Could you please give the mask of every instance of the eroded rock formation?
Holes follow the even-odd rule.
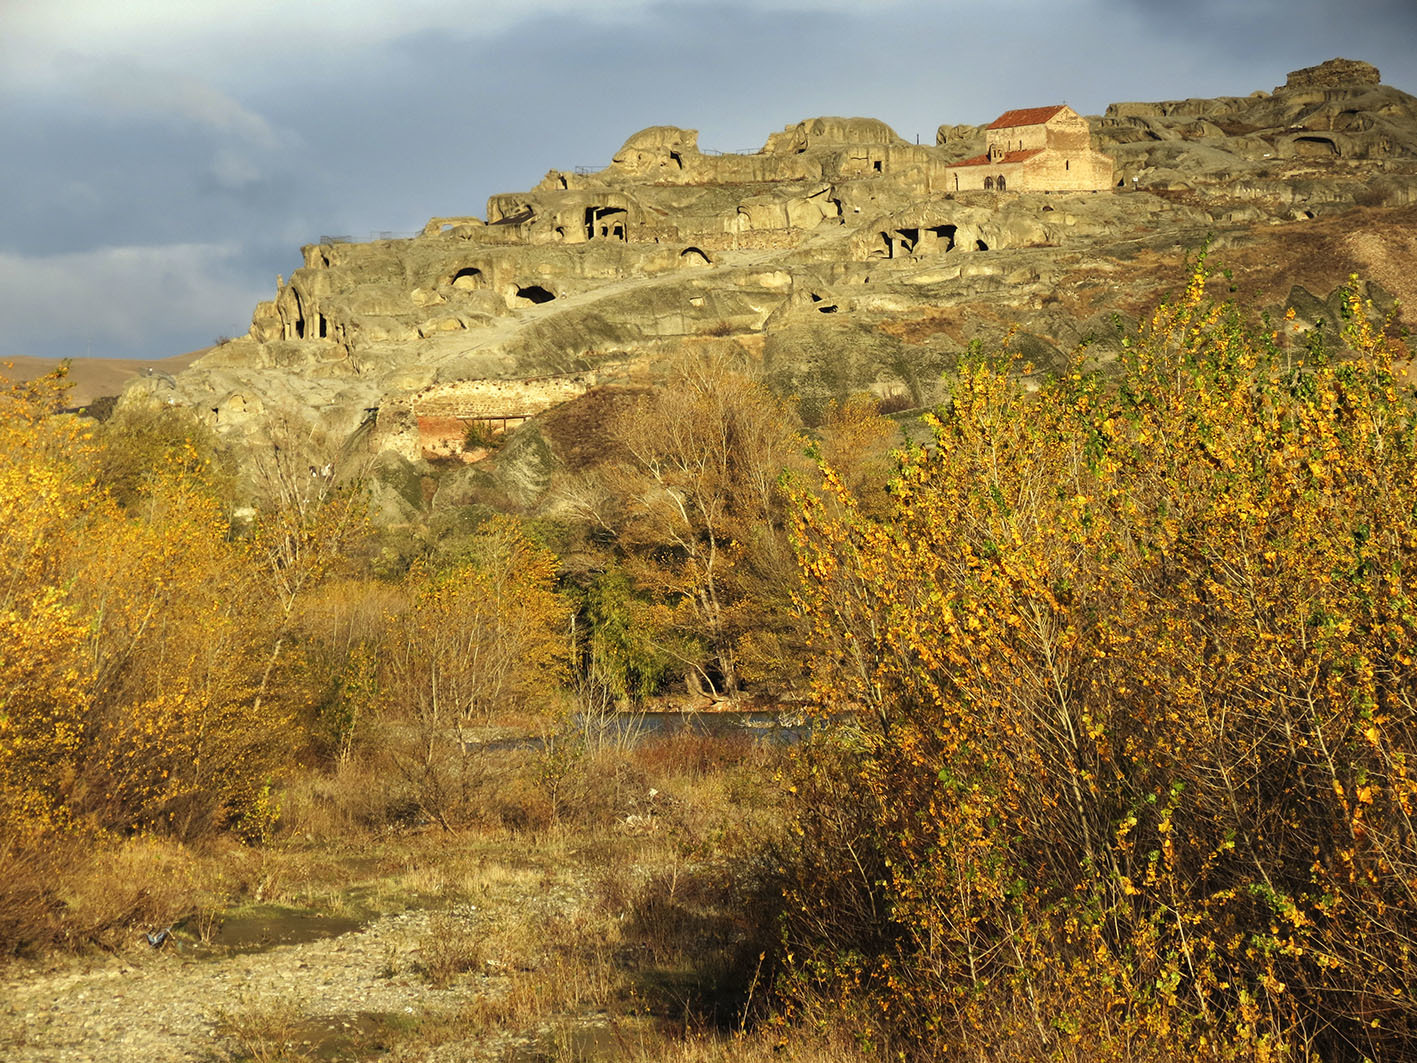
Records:
[[[666,345],[706,336],[734,339],[760,361],[768,379],[811,409],[861,389],[926,406],[941,397],[941,378],[971,341],[994,343],[1009,333],[1046,367],[1086,340],[1099,360],[1116,348],[1126,320],[1176,280],[1181,257],[1208,240],[1238,263],[1250,257],[1286,291],[1297,284],[1320,302],[1361,254],[1338,237],[1366,226],[1368,259],[1412,253],[1412,242],[1383,236],[1384,225],[1408,225],[1417,196],[1417,99],[1382,83],[1368,64],[1339,60],[1292,73],[1284,87],[1243,97],[1117,104],[1087,120],[1057,105],[979,125],[942,125],[934,145],[911,144],[875,119],[821,117],[789,125],[752,154],[719,154],[700,147],[696,131],[661,125],[633,134],[599,172],[552,171],[531,191],[492,196],[484,217],[436,217],[413,239],[319,243],[304,248],[304,264],[255,310],[249,336],[223,344],[175,379],[136,381],[122,401],[188,402],[233,442],[259,438],[276,414],[309,425],[310,434],[385,451],[396,465],[456,456],[460,432],[474,422],[496,432],[517,428],[558,403],[588,401],[599,388],[650,370]],[[1340,226],[1329,251],[1285,267],[1285,249],[1306,246],[1302,237],[1274,225],[1311,219]]]

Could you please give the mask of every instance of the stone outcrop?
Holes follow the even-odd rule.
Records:
[[[532,190],[491,196],[483,216],[436,216],[411,240],[327,241],[304,247],[304,264],[255,310],[248,336],[221,345],[174,378],[139,379],[121,400],[188,403],[234,444],[259,440],[275,417],[307,424],[313,437],[351,441],[384,453],[390,471],[478,458],[491,470],[524,449],[519,468],[544,470],[548,443],[511,445],[559,403],[593,402],[597,390],[649,374],[668,345],[733,341],[758,358],[777,387],[820,409],[856,390],[925,406],[941,397],[941,376],[971,342],[1025,344],[1045,363],[1082,341],[1102,360],[1119,345],[1104,312],[1137,313],[1174,277],[1175,262],[1205,240],[1240,256],[1276,223],[1344,217],[1417,203],[1417,99],[1380,83],[1369,65],[1337,60],[1293,73],[1282,88],[1249,96],[1114,104],[1100,117],[1084,118],[1061,106],[1026,109],[988,124],[942,124],[933,145],[912,144],[875,119],[823,117],[790,124],[753,153],[719,153],[700,145],[697,131],[658,125],[631,135],[601,171],[552,171]],[[484,429],[508,436],[507,448],[463,448]],[[1050,165],[1004,171],[1010,152],[1034,153]],[[1328,275],[1294,274],[1283,287],[1332,288]],[[531,497],[544,475],[519,474],[517,498]],[[954,179],[968,170],[997,178],[989,188]],[[394,491],[388,511],[407,514],[411,496]]]
[[[1102,149],[1115,157],[1122,180],[1141,188],[1201,188],[1242,199],[1269,194],[1284,197],[1282,186],[1294,180],[1293,167],[1336,162],[1379,163],[1407,161],[1417,154],[1417,109],[1410,95],[1379,83],[1377,69],[1368,64],[1339,59],[1291,73],[1284,87],[1251,96],[1112,104],[1095,128]],[[1334,189],[1334,202],[1355,201],[1351,190]],[[1363,166],[1364,176],[1371,179],[1373,167]]]
[[[1339,58],[1288,73],[1285,86],[1276,88],[1275,92],[1333,88],[1343,86],[1375,86],[1381,83],[1380,71],[1374,66],[1366,62]]]

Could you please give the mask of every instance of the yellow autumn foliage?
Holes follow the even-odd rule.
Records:
[[[430,731],[461,735],[465,728],[487,724],[497,716],[517,712],[564,681],[568,665],[570,618],[568,604],[555,592],[556,556],[531,541],[515,519],[494,517],[471,537],[464,556],[442,571],[418,566],[409,575],[410,606],[390,624],[382,654],[387,686],[400,712]]]
[[[799,869],[789,879],[783,988],[789,1000],[839,992],[865,1038],[926,1058],[1085,1058],[1398,1059],[1417,1053],[1417,840],[1412,823],[1417,745],[1417,568],[1417,404],[1392,371],[1390,342],[1353,297],[1341,353],[1301,357],[1278,331],[1251,328],[1234,305],[1209,300],[1203,259],[1179,300],[1161,307],[1127,348],[1118,374],[1074,372],[1030,395],[1002,364],[969,366],[933,422],[934,445],[902,455],[887,514],[868,513],[829,468],[822,496],[800,499],[801,607],[812,623],[817,694],[828,711],[852,710],[856,722],[826,750],[806,753],[798,778]]]
[[[231,540],[224,510],[201,475],[202,461],[193,453],[175,456],[168,466],[150,470],[127,509],[121,507],[87,475],[96,445],[82,420],[55,412],[62,389],[45,382],[9,388],[0,394],[0,634],[0,830],[8,847],[38,842],[51,830],[160,830],[188,838],[240,820],[250,812],[286,740],[289,710],[253,712],[253,695],[269,627],[267,603],[246,546]]]

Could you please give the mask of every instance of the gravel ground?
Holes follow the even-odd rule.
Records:
[[[284,1006],[300,1019],[298,1035],[305,1051],[337,1055],[338,1038],[375,1014],[410,1016],[453,1005],[489,988],[483,978],[436,990],[415,972],[418,945],[433,914],[422,909],[377,918],[360,929],[328,938],[233,955],[199,955],[189,947],[134,950],[122,955],[66,961],[54,969],[14,967],[0,974],[0,1057],[13,1063],[122,1063],[221,1060],[232,1056],[232,1042],[221,1034],[222,1017]],[[476,920],[480,915],[472,909],[454,912],[452,917]]]

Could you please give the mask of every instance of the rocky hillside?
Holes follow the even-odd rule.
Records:
[[[235,445],[263,438],[276,420],[330,446],[354,441],[378,454],[387,482],[416,483],[430,462],[476,463],[492,451],[464,440],[508,439],[480,475],[511,468],[520,505],[535,506],[562,454],[548,418],[592,432],[608,388],[645,378],[668,347],[706,337],[737,340],[781,392],[799,397],[805,417],[852,392],[870,390],[900,408],[927,406],[938,398],[941,377],[972,342],[1011,341],[1039,366],[1056,366],[1080,343],[1105,362],[1145,306],[1180,281],[1183,259],[1208,241],[1243,292],[1312,326],[1336,318],[1336,289],[1352,271],[1365,275],[1378,308],[1417,297],[1417,98],[1384,84],[1366,63],[1336,60],[1291,74],[1284,86],[1243,97],[1115,104],[1088,121],[1094,145],[1115,163],[1115,188],[1096,192],[951,191],[948,166],[985,149],[984,127],[943,124],[934,146],[911,145],[875,119],[825,117],[790,125],[749,156],[702,152],[694,130],[656,126],[633,135],[602,171],[551,172],[532,191],[492,196],[484,217],[433,218],[417,238],[359,243],[332,238],[304,248],[305,264],[255,309],[249,336],[223,343],[177,376],[153,375],[130,384],[121,403],[189,404]],[[385,519],[416,521],[430,491],[407,489],[385,498]],[[433,489],[456,491],[472,469]]]

